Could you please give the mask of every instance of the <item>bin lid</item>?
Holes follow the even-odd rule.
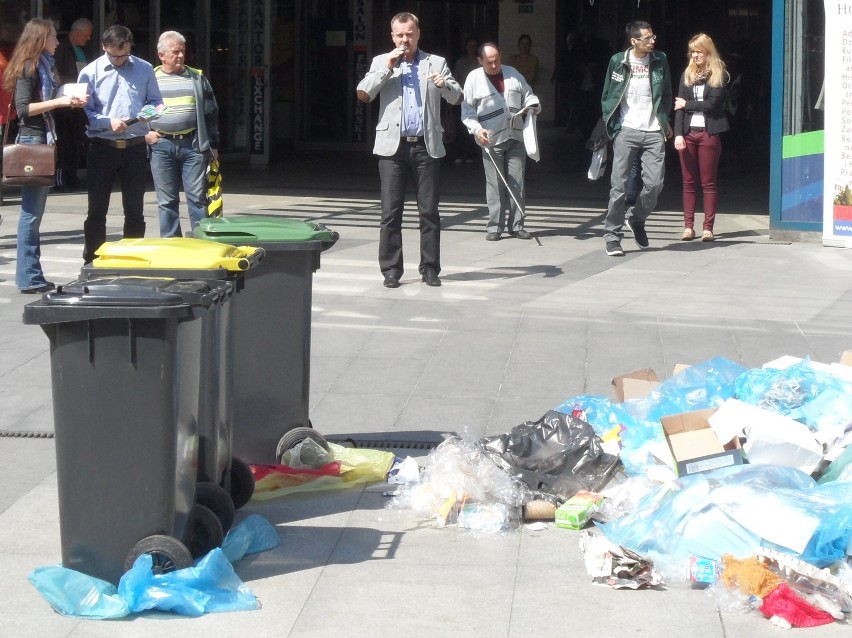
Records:
[[[28,304],[24,309],[24,324],[41,324],[111,318],[189,318],[204,315],[214,303],[222,299],[228,286],[224,282],[220,285],[212,281],[182,280],[165,278],[122,276],[116,277],[111,276],[99,279],[81,280],[58,286],[55,291],[44,294],[40,300]]]
[[[93,268],[124,269],[184,269],[188,270],[217,269],[233,272],[242,272],[258,264],[265,254],[262,248],[247,246],[236,246],[193,238],[173,237],[171,238],[150,238],[124,239],[114,242],[105,242],[96,252],[97,257],[92,263]]]
[[[311,247],[317,246],[324,250],[332,246],[339,239],[339,234],[319,222],[261,215],[237,215],[219,218],[206,218],[197,225],[193,232],[198,237],[218,242],[247,244],[311,242]]]

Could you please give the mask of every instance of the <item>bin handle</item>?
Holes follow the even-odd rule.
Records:
[[[330,239],[326,241],[321,242],[322,246],[322,250],[324,251],[332,247],[339,239],[339,233],[335,231],[331,231],[324,223],[316,222],[315,225],[316,230],[321,231],[326,231],[330,233]]]
[[[263,248],[244,246],[239,248],[249,254],[239,259],[237,263],[237,269],[244,271],[256,267],[262,260],[265,256],[266,252]]]

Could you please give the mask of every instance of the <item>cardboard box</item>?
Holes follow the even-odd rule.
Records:
[[[650,368],[647,368],[611,378],[611,382],[617,402],[621,403],[627,400],[642,398],[648,395],[655,387],[659,385],[659,379],[654,370]]]
[[[598,511],[600,504],[603,500],[603,496],[597,493],[584,490],[579,492],[562,504],[555,512],[555,523],[557,527],[565,528],[575,530],[580,530],[587,524],[593,514]]]
[[[716,407],[703,410],[688,412],[662,417],[661,422],[669,449],[674,460],[677,476],[685,476],[743,463],[742,450],[737,436],[723,443],[710,426],[709,419],[716,411]]]

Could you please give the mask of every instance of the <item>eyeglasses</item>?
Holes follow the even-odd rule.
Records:
[[[107,52],[106,54],[109,59],[114,60],[119,60],[129,58],[131,54],[115,55],[111,54]]]
[[[690,50],[690,54],[693,55],[707,55],[706,52],[698,50]]]
[[[647,43],[655,42],[658,36],[654,35],[649,35],[644,37],[636,38],[634,39],[640,40]]]

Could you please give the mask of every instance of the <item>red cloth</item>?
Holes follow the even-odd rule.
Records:
[[[781,583],[765,598],[759,610],[767,617],[778,616],[786,620],[794,627],[813,627],[832,623],[835,619],[832,615],[811,605],[794,591],[785,583]]]

